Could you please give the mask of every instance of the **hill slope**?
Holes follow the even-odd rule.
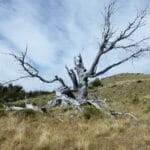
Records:
[[[84,113],[77,114],[73,111],[69,109],[67,110],[58,108],[53,110],[49,110],[47,115],[42,114],[33,112],[28,110],[25,112],[21,112],[3,113],[0,118],[0,149],[5,150],[12,150],[14,149],[19,150],[24,149],[28,150],[29,149],[41,150],[43,149],[47,150],[52,149],[66,149],[75,150],[81,149],[85,150],[96,149],[109,149],[113,150],[128,149],[145,150],[150,148],[150,135],[149,137],[150,129],[150,75],[138,74],[121,74],[110,77],[101,80],[103,86],[94,87],[90,88],[89,96],[93,98],[105,98],[109,105],[114,109],[119,111],[126,112],[126,111],[135,113],[138,118],[138,122],[135,121],[129,118],[124,117],[113,119],[105,116],[96,110],[90,107],[86,107]],[[47,102],[54,94],[42,96],[28,100],[37,104],[42,106],[46,104]],[[19,101],[11,104],[19,105],[23,105],[23,101]]]
[[[107,78],[103,79],[102,81],[105,86],[99,90],[101,90],[101,94],[110,99],[112,99],[112,96],[115,96],[115,99],[118,100],[122,99],[123,100],[129,100],[137,96],[141,98],[147,96],[145,97],[149,97],[150,95],[150,75],[140,74],[120,74]]]

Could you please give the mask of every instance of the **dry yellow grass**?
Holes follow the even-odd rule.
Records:
[[[95,113],[90,118],[86,118],[83,112],[77,115],[71,110],[65,110],[61,109],[49,110],[48,114],[34,113],[30,112],[27,116],[12,112],[8,113],[8,115],[0,118],[0,150],[149,150],[150,148],[150,100],[149,89],[146,89],[150,86],[149,82],[145,83],[145,81],[138,83],[135,81],[127,82],[131,84],[121,84],[121,79],[118,79],[119,85],[112,87],[106,85],[102,88],[98,88],[98,91],[95,93],[98,97],[102,94],[103,97],[107,97],[109,104],[115,109],[121,111],[125,111],[134,112],[138,118],[138,122],[126,117],[122,117],[114,119],[106,117],[101,114]],[[40,100],[35,99],[35,102],[42,104],[42,98],[38,99]],[[143,92],[139,94],[140,87],[146,90]],[[120,94],[117,92],[113,92],[114,89],[123,92]],[[116,85],[117,83],[113,83],[112,77],[109,83],[110,85],[112,79],[112,84]],[[135,91],[130,87],[137,86]],[[134,93],[128,94],[132,91],[130,90],[132,89]],[[138,96],[133,98],[132,94]],[[109,97],[113,97],[111,98],[109,102]],[[125,96],[129,94],[131,96]],[[44,105],[46,101],[46,97],[44,103]],[[34,102],[34,99],[30,100]]]
[[[84,118],[82,114],[73,118],[71,116],[72,111],[54,110],[51,114],[45,115],[36,113],[34,117],[29,115],[28,117],[24,117],[16,115],[9,113],[8,116],[0,118],[0,149],[3,150],[32,150],[30,149],[37,150],[57,150],[61,149],[72,150],[89,150],[93,149],[98,150],[116,150],[116,149],[120,150],[124,149],[143,150],[148,150],[150,147],[150,135],[149,137],[150,129],[148,119],[149,119],[147,115],[139,117],[139,121],[138,123],[128,118],[123,117],[116,119],[96,117],[94,117],[88,120]],[[63,116],[60,115],[63,113]]]

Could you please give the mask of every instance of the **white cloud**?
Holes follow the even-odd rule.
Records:
[[[65,1],[57,0],[53,1],[49,0],[37,0],[36,2],[33,0],[14,0],[6,3],[2,0],[0,3],[0,20],[1,18],[0,27],[0,51],[10,50],[14,50],[18,52],[25,49],[27,43],[29,47],[29,56],[33,61],[37,67],[41,70],[41,74],[50,79],[56,74],[63,76],[67,82],[70,81],[64,68],[66,64],[70,67],[73,67],[73,57],[77,55],[81,52],[85,61],[86,66],[89,66],[96,54],[98,45],[97,44],[101,29],[102,21],[102,17],[100,17],[101,12],[106,4],[108,4],[108,0],[98,1],[100,0],[63,0]],[[127,25],[131,18],[136,15],[135,10],[144,7],[149,4],[149,1],[145,0],[141,2],[141,0],[119,0],[117,6],[117,13],[113,20],[117,21],[112,24],[116,25],[120,29]],[[6,80],[20,76],[23,73],[19,66],[9,57],[5,57],[4,55],[0,55],[0,64],[1,76],[0,80]],[[149,67],[150,61],[149,57],[144,57],[135,62],[134,68],[130,62],[124,64],[108,72],[106,75],[123,72],[136,72],[149,73],[150,71]],[[27,79],[22,81],[17,82],[29,90],[34,89],[51,89],[57,85],[55,84],[47,85],[42,83],[37,80],[29,80]],[[112,55],[104,56],[99,65],[99,69],[100,69],[116,60],[118,60],[121,55],[112,53]],[[144,30],[138,32],[138,34],[134,38],[138,39],[149,34],[150,25],[149,16],[147,17],[147,25]]]

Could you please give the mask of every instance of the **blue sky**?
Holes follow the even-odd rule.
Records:
[[[71,83],[64,68],[65,64],[73,68],[73,57],[78,55],[80,53],[82,54],[87,68],[89,67],[97,51],[102,28],[103,20],[101,14],[104,8],[104,6],[108,4],[109,0],[0,0],[0,52],[17,52],[24,51],[27,43],[29,48],[28,53],[29,58],[32,59],[37,68],[39,69],[41,74],[47,78],[52,79],[57,74],[63,77],[67,83]],[[137,10],[145,7],[150,4],[150,0],[118,0],[116,7],[116,13],[113,19],[114,19],[113,25],[119,30],[126,26],[131,19],[135,16]],[[0,81],[6,81],[20,76],[24,74],[24,72],[20,66],[10,57],[0,54]],[[150,67],[149,69],[150,60],[148,55],[136,61],[132,64],[131,61],[111,70],[103,76],[106,76],[123,72],[131,72],[150,73]],[[58,83],[47,85],[35,79],[25,79],[27,80],[18,81],[17,84],[21,84],[28,90],[32,90],[36,89],[41,90],[51,89],[56,87]],[[119,53],[111,53],[103,58],[100,62],[98,69],[102,68],[124,57]],[[150,16],[147,16],[146,20],[146,25],[143,30],[139,31],[135,37],[137,39],[148,35],[150,31]]]

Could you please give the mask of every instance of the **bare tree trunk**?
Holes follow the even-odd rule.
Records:
[[[79,82],[81,82],[79,85],[77,93],[77,99],[81,100],[82,99],[88,99],[88,80],[86,76],[85,78],[81,79],[83,80]]]
[[[81,99],[87,100],[88,98],[88,76],[87,72],[88,74],[86,67],[85,69],[84,65],[81,55],[78,56],[78,57],[74,59],[75,68],[78,79],[78,83],[77,94],[77,99],[79,100],[83,100]]]

